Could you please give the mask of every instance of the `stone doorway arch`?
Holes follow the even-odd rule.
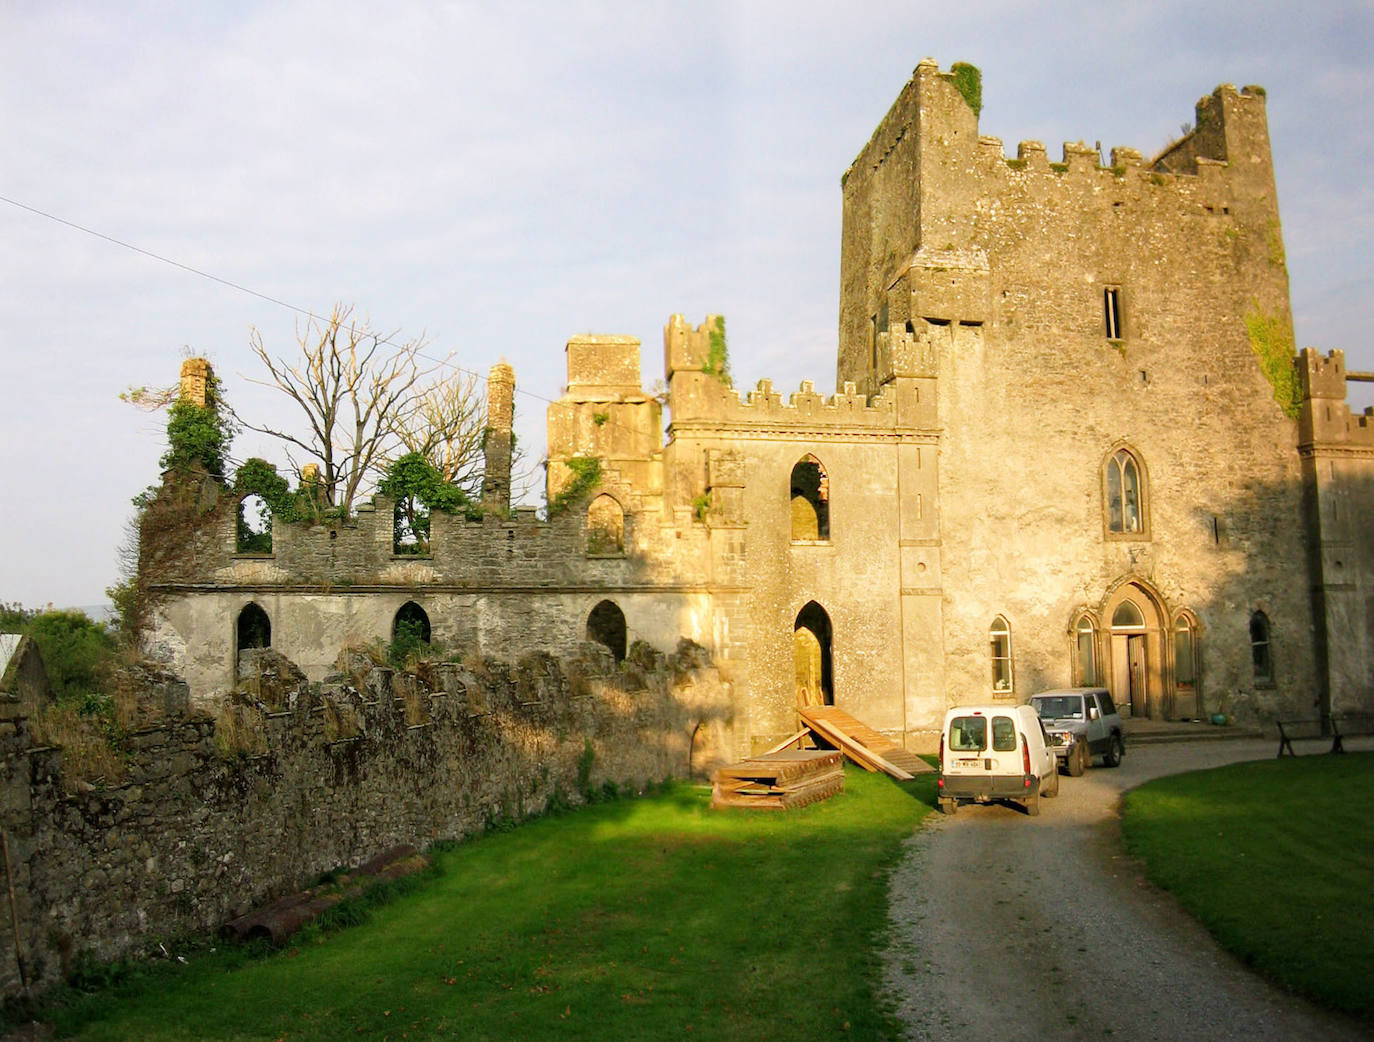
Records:
[[[811,601],[801,609],[795,620],[793,645],[795,673],[795,695],[798,706],[834,705],[832,650],[831,646],[832,632],[829,616],[818,603]]]
[[[1119,584],[1107,597],[1101,615],[1109,630],[1107,667],[1104,678],[1122,715],[1166,719],[1172,715],[1166,694],[1163,651],[1166,645],[1165,611],[1157,593],[1142,581],[1132,579]]]

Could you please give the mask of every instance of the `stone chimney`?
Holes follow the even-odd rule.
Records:
[[[513,444],[513,400],[515,381],[513,368],[507,363],[498,363],[490,369],[487,385],[487,417],[483,447],[485,463],[482,490],[482,500],[485,508],[502,513],[509,513],[511,502],[511,475]]]
[[[208,404],[207,398],[211,377],[211,367],[205,358],[188,358],[182,364],[180,372],[180,398],[202,408]]]

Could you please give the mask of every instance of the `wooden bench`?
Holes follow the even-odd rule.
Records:
[[[1331,737],[1332,742],[1330,753],[1344,753],[1344,738],[1369,736],[1374,735],[1374,714],[1364,713],[1334,713],[1311,719],[1276,720],[1280,738],[1279,757],[1286,755],[1297,756],[1291,742],[1295,739]]]

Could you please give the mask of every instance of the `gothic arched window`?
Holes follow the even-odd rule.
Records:
[[[1114,452],[1106,462],[1104,470],[1104,509],[1107,532],[1112,535],[1148,538],[1148,525],[1146,483],[1143,465],[1133,451],[1123,448]]]

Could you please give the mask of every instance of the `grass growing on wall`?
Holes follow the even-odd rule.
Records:
[[[971,64],[963,62],[954,62],[945,77],[959,92],[976,117],[981,114],[981,72],[979,68]]]
[[[1253,762],[1156,780],[1126,795],[1123,831],[1128,849],[1144,859],[1150,880],[1173,893],[1227,947],[1247,963],[1319,1002],[1374,1021],[1374,962],[1368,931],[1374,920],[1374,852],[1367,840],[1374,832],[1374,806],[1366,795],[1374,789],[1374,753],[1351,753]]]
[[[1257,305],[1244,318],[1251,346],[1260,363],[1261,369],[1274,391],[1274,398],[1285,414],[1296,419],[1300,411],[1299,389],[1294,368],[1295,351],[1292,336],[1287,323],[1276,314],[1262,312]]]
[[[708,810],[704,788],[677,784],[650,798],[609,802],[438,851],[438,878],[357,926],[257,960],[226,950],[76,1000],[53,1015],[58,1030],[82,1039],[430,1039],[621,1039],[669,1037],[748,1040],[895,1037],[878,985],[877,948],[886,918],[885,871],[934,798],[929,776],[903,785],[850,769],[843,795],[789,814]]]

